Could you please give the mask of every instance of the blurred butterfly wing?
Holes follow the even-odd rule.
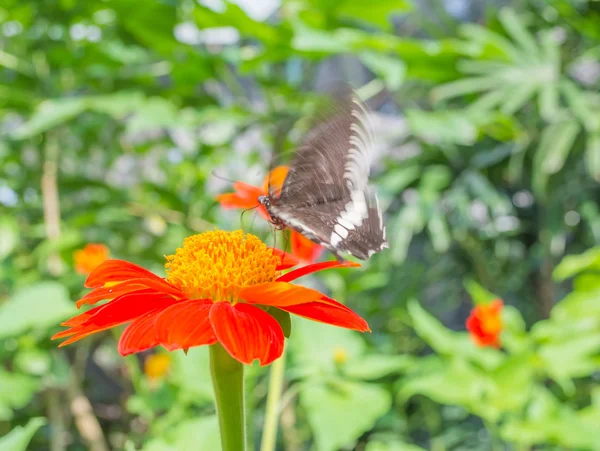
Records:
[[[304,143],[297,149],[282,187],[279,197],[280,204],[290,206],[316,205],[343,199],[350,199],[353,191],[362,191],[367,187],[372,150],[374,141],[365,107],[354,94],[349,94],[333,103],[328,114],[321,114],[329,118],[312,129]]]
[[[386,232],[383,224],[381,211],[376,196],[369,196],[365,193],[364,203],[366,211],[365,218],[358,226],[346,218],[355,204],[362,202],[355,197],[354,201],[340,200],[303,208],[274,207],[274,213],[290,227],[318,244],[322,245],[337,254],[341,252],[347,252],[360,259],[365,259],[387,247]]]

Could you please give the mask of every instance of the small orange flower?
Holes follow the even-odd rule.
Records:
[[[157,353],[147,357],[144,363],[144,372],[147,378],[151,380],[157,380],[161,378],[166,374],[170,367],[172,359],[170,355],[163,353]]]
[[[75,268],[78,273],[88,275],[98,266],[109,258],[109,251],[107,247],[102,244],[89,243],[82,249],[78,250],[73,253],[73,256],[75,264]]]
[[[276,195],[280,193],[289,169],[289,166],[279,166],[275,168],[266,176],[262,187],[257,187],[241,182],[234,182],[234,188],[235,192],[222,194],[217,196],[217,200],[224,209],[237,208],[247,209],[257,207],[260,214],[265,220],[270,220],[269,215],[264,206],[259,204],[258,197],[269,194],[269,190]],[[291,251],[293,255],[299,259],[302,263],[306,264],[315,262],[323,252],[324,248],[291,229],[290,233]]]
[[[219,342],[232,357],[243,363],[250,364],[257,358],[261,365],[267,365],[282,354],[284,342],[283,328],[269,311],[282,310],[308,319],[363,332],[369,330],[367,322],[347,307],[317,291],[289,283],[299,277],[328,268],[361,266],[355,263],[334,261],[318,263],[298,268],[282,275],[281,271],[296,266],[297,260],[288,254],[269,248],[255,236],[241,232],[210,231],[186,238],[181,248],[167,258],[165,279],[129,262],[118,260],[108,260],[95,269],[87,279],[85,285],[94,289],[77,302],[78,307],[105,299],[111,299],[108,303],[94,308],[62,323],[68,329],[54,335],[52,339],[70,337],[59,346],[72,343],[92,334],[126,323],[130,323],[121,336],[118,347],[122,355],[138,352],[160,345],[169,350],[186,349],[194,346],[209,345]]]
[[[501,299],[497,299],[485,305],[478,305],[472,310],[470,315],[466,322],[466,327],[469,332],[471,337],[475,344],[482,347],[488,346],[500,348],[500,334],[503,328],[501,317],[501,312],[503,307],[503,303]]]

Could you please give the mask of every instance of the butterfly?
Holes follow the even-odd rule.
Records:
[[[368,187],[370,164],[374,141],[374,134],[369,122],[366,108],[355,93],[351,92],[335,104],[328,118],[315,126],[308,134],[303,144],[296,150],[282,185],[277,187],[269,186],[268,195],[260,196],[258,200],[266,209],[274,225],[281,229],[290,228],[330,250],[338,260],[343,260],[342,253],[348,253],[360,259],[366,259],[388,246],[382,214],[377,197]]]

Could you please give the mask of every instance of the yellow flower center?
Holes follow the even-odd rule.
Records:
[[[175,254],[166,257],[167,281],[184,292],[191,299],[211,299],[215,301],[229,301],[234,303],[239,301],[238,294],[242,287],[274,281],[280,273],[276,269],[281,260],[257,237],[240,231],[231,232],[223,231],[211,231],[191,236],[185,239],[182,248],[178,248]]]
[[[164,376],[168,370],[171,364],[171,356],[167,354],[161,353],[151,355],[147,358],[144,364],[144,372],[149,379],[156,379],[160,378]]]
[[[342,365],[347,362],[348,358],[348,353],[345,348],[341,347],[336,347],[333,351],[333,357],[334,363],[338,365]]]

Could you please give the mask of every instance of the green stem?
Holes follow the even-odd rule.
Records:
[[[279,415],[279,409],[284,379],[285,369],[285,351],[279,359],[272,363],[271,367],[268,391],[264,426],[261,447],[261,451],[274,451],[276,446]]]
[[[210,345],[210,366],[215,396],[215,400],[220,429],[222,451],[244,451],[246,447],[246,432],[244,402],[244,382],[243,365],[232,357],[228,353],[220,344]]]

